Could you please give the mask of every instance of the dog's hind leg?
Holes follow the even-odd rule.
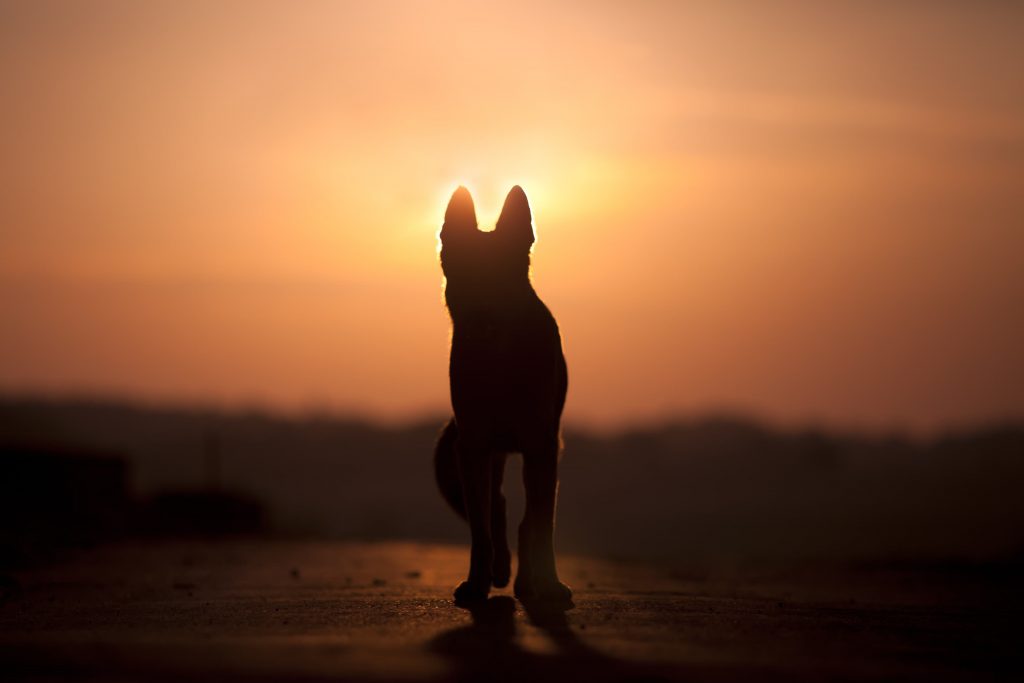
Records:
[[[567,607],[572,606],[572,591],[559,581],[555,564],[553,538],[557,485],[559,442],[556,434],[553,438],[543,439],[523,450],[523,474],[526,497],[526,507],[524,517],[519,529],[519,544],[518,548],[519,566],[514,588],[516,596],[524,601],[541,600]]]
[[[475,436],[471,431],[462,429],[461,425],[456,447],[461,483],[471,535],[470,569],[467,579],[455,589],[455,601],[462,603],[479,601],[487,598],[492,583],[492,568],[494,555],[491,531],[492,523],[491,492],[492,455],[486,439]]]
[[[492,463],[491,481],[492,485],[491,494],[491,528],[494,556],[492,567],[492,582],[495,587],[502,588],[508,585],[511,577],[511,556],[508,544],[506,502],[502,489],[507,454],[499,454],[494,456]]]

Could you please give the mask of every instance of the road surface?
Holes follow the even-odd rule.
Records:
[[[567,613],[527,611],[504,590],[473,611],[454,607],[449,595],[466,566],[468,552],[464,547],[397,543],[231,541],[122,544],[84,551],[51,566],[5,575],[0,583],[0,678],[33,680],[400,681],[612,681],[915,680],[926,681],[1011,679],[1021,671],[1020,601],[1008,601],[992,583],[882,571],[848,576],[815,572],[683,571],[575,557],[561,557],[563,579],[576,590],[576,607]]]

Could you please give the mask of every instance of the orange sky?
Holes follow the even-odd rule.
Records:
[[[493,223],[507,188],[519,182],[531,198],[539,237],[534,254],[534,283],[561,323],[570,367],[569,420],[603,427],[729,407],[788,422],[819,420],[842,426],[923,428],[1024,414],[1024,5],[1013,3],[706,3],[528,2],[494,8],[450,2],[258,3],[15,3],[0,6],[0,391],[88,394],[289,410],[328,409],[393,419],[447,410],[447,328],[435,240],[448,195],[459,182],[471,187],[482,223]]]

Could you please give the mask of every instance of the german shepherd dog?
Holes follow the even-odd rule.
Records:
[[[560,582],[556,571],[553,543],[560,437],[560,421],[567,389],[567,370],[556,320],[534,291],[529,278],[531,248],[534,241],[531,212],[525,192],[517,185],[509,192],[494,231],[478,231],[473,200],[465,187],[459,187],[449,201],[442,228],[440,260],[445,279],[445,299],[453,325],[449,372],[454,418],[444,427],[434,454],[435,475],[443,497],[469,524],[471,535],[470,567],[467,579],[454,590],[457,604],[485,600],[491,587],[505,587],[511,578],[511,557],[507,539],[505,499],[501,490],[507,454],[521,452],[526,499],[525,514],[518,533],[518,569],[513,592],[522,601],[541,601],[571,606],[571,590]]]

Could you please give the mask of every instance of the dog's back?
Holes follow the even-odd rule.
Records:
[[[568,589],[557,581],[550,539],[559,444],[559,425],[567,388],[567,374],[558,327],[553,316],[533,290],[529,279],[530,251],[534,238],[530,209],[524,192],[516,186],[509,194],[496,227],[491,233],[478,231],[472,199],[464,188],[459,188],[450,200],[441,234],[441,265],[446,278],[445,296],[453,326],[449,374],[454,417],[443,432],[435,452],[435,469],[442,494],[455,510],[470,521],[474,549],[469,578],[456,593],[466,600],[486,595],[490,585],[505,585],[509,576],[501,477],[506,453],[523,452],[528,514],[520,528],[520,570],[516,582],[516,595],[568,598]],[[535,504],[531,506],[531,487]]]

